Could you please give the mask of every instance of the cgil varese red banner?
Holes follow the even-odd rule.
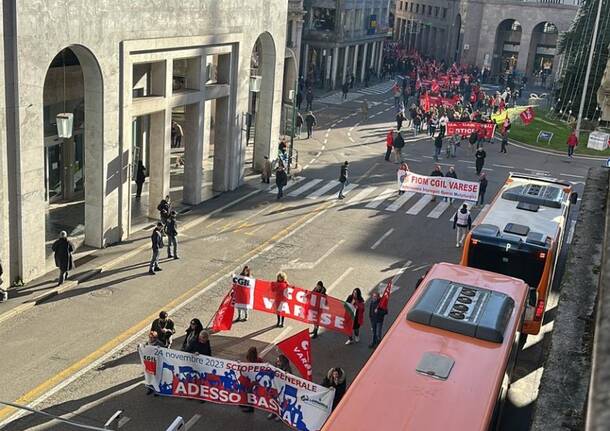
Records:
[[[480,123],[474,122],[468,121],[470,122],[450,122],[447,124],[447,128],[446,132],[448,136],[458,134],[456,135],[466,136],[470,135],[473,131],[477,132],[482,129],[484,130],[486,139],[492,139],[496,125],[492,122],[486,123]]]
[[[323,327],[329,330],[341,332],[347,335],[351,335],[354,321],[355,311],[352,305],[333,297],[317,293],[298,287],[270,281],[234,275],[232,279],[235,303],[236,308],[256,310],[276,314],[299,321]]]
[[[311,351],[310,347],[311,341],[308,328],[278,343],[277,346],[288,359],[295,365],[302,377],[310,381],[312,380],[312,372]]]

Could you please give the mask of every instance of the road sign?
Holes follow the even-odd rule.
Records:
[[[609,147],[610,139],[610,134],[603,132],[595,131],[590,133],[587,145],[587,148],[590,148],[602,151]]]
[[[547,144],[550,144],[551,140],[554,135],[552,132],[548,131],[541,130],[536,140],[537,143],[540,142],[546,141]]]

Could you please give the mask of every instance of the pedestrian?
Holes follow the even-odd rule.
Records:
[[[335,389],[332,407],[333,411],[337,406],[343,397],[346,391],[346,377],[345,373],[343,369],[339,367],[334,367],[329,370],[324,378],[322,382],[322,386]]]
[[[456,151],[461,141],[461,138],[459,134],[455,134],[451,136],[447,149],[448,149],[448,157],[455,158],[456,156]]]
[[[326,289],[322,281],[318,281],[316,285],[313,290],[313,292],[318,294],[321,296],[325,296],[326,294]],[[311,333],[311,338],[315,339],[318,335],[319,325],[314,325],[313,331]],[[318,304],[319,309],[320,299],[319,297],[315,304]]]
[[[404,113],[401,109],[396,115],[396,127],[398,131],[400,131],[402,127],[403,122],[405,119]]]
[[[61,231],[57,240],[52,244],[52,250],[54,253],[54,259],[56,267],[59,268],[59,272],[58,285],[61,285],[68,277],[70,272],[74,267],[73,257],[74,247],[72,242],[68,238],[66,231]]]
[[[150,330],[148,334],[148,340],[145,344],[145,346],[162,347],[164,347],[163,343],[158,339],[158,332]],[[152,391],[148,392],[152,394]]]
[[[471,220],[471,215],[469,210],[467,204],[463,204],[461,208],[455,213],[453,221],[453,230],[457,227],[456,238],[456,247],[460,247],[463,241],[466,234],[471,228],[472,221]]]
[[[480,177],[479,184],[479,191],[478,204],[483,205],[484,203],[484,199],[486,190],[488,183],[488,181],[485,173],[482,173]]]
[[[301,91],[298,91],[296,97],[296,101],[297,109],[300,110],[301,110],[302,100],[303,100],[303,96]]]
[[[421,126],[421,116],[418,114],[417,113],[413,120],[413,125],[414,137],[415,137],[419,134]]]
[[[259,357],[258,352],[256,347],[252,346],[248,350],[246,354],[246,362],[253,363],[261,363],[264,361]],[[248,405],[246,406],[241,406],[243,412],[248,413],[252,413],[254,412],[254,408],[252,406]]]
[[[268,184],[270,183],[270,179],[272,172],[272,168],[271,163],[268,156],[264,156],[264,162],[261,174],[261,182],[264,183]]]
[[[8,299],[8,291],[5,289],[1,287],[3,280],[2,278],[3,272],[2,262],[0,260],[0,303],[2,302],[6,302]]]
[[[192,346],[191,350],[189,350],[190,353],[199,354],[207,356],[212,356],[212,352],[209,337],[209,332],[205,330],[201,330]]]
[[[435,146],[434,159],[435,161],[439,161],[439,157],[441,153],[442,149],[443,141],[443,135],[439,133],[434,139],[434,148]]]
[[[302,116],[298,111],[296,114],[295,123],[296,129],[296,133],[299,139],[301,139],[302,127],[304,123],[304,121]]]
[[[172,341],[172,337],[175,333],[175,326],[173,321],[168,317],[168,313],[165,311],[161,311],[158,318],[153,321],[151,327],[151,331],[157,332],[159,341],[163,347],[170,348]]]
[[[346,161],[341,165],[340,170],[339,182],[341,183],[338,195],[338,199],[343,199],[344,197],[343,192],[345,188],[349,181],[348,180],[348,167],[349,163],[350,162]]]
[[[170,213],[170,216],[166,222],[165,227],[165,232],[168,238],[168,242],[167,247],[168,258],[179,259],[177,252],[177,246],[178,226],[176,218],[176,211],[172,210]],[[173,255],[172,252],[172,247],[173,249]]]
[[[154,276],[156,271],[163,271],[159,266],[159,258],[160,250],[164,247],[163,236],[162,231],[163,233],[164,226],[162,222],[158,222],[156,226],[151,235],[152,257],[149,266],[149,274]]]
[[[428,123],[428,132],[430,137],[433,137],[436,131],[438,120],[436,114],[434,114],[430,116]]]
[[[183,130],[180,124],[175,121],[173,121],[172,130],[175,126],[175,148],[180,148],[183,135]]]
[[[164,199],[161,200],[157,207],[158,210],[160,215],[160,220],[161,220],[163,224],[165,224],[169,216],[172,209],[172,207],[171,200],[169,195],[166,195]]]
[[[288,179],[288,177],[286,173],[282,163],[280,163],[276,169],[275,175],[276,177],[276,184],[278,191],[277,196],[277,200],[281,199],[283,196],[283,188],[287,185]]]
[[[368,102],[365,100],[363,100],[361,109],[362,111],[362,121],[364,121],[368,120]]]
[[[402,150],[405,146],[405,142],[401,132],[397,131],[396,135],[393,141],[394,150],[395,158],[395,163],[402,163]]]
[[[316,117],[313,115],[312,111],[309,111],[305,118],[305,121],[307,133],[307,137],[308,139],[312,136],[313,132],[313,128],[317,125]]]
[[[136,174],[136,187],[137,185],[136,194],[136,199],[140,199],[141,197],[144,181],[145,183],[146,175],[146,169],[144,165],[143,164],[142,160],[139,160],[138,163]]]
[[[446,131],[447,125],[449,121],[447,114],[444,111],[443,113],[439,120],[439,132],[443,137],[446,135]]]
[[[292,374],[292,370],[288,359],[284,354],[279,354],[275,361],[274,365],[281,370],[288,374]],[[275,421],[278,422],[282,419],[274,413],[269,413],[266,418],[270,420],[275,418]]]
[[[435,167],[433,171],[431,172],[430,176],[435,177],[442,177],[444,176],[441,169],[440,165],[435,165]],[[435,202],[436,200],[436,195],[433,195],[432,200],[430,201]]]
[[[185,337],[182,344],[182,351],[190,352],[193,353],[193,348],[198,337],[200,332],[203,330],[203,326],[200,320],[196,318],[192,318],[189,325],[185,331]]]
[[[386,137],[386,149],[385,160],[390,162],[390,158],[393,148],[394,137],[394,133],[392,129],[390,129],[387,134]]]
[[[506,131],[502,132],[501,148],[500,153],[507,153],[506,146],[507,148],[508,142],[508,135]]]
[[[353,333],[348,339],[345,344],[348,345],[359,342],[359,337],[360,327],[362,326],[364,317],[364,300],[362,296],[360,288],[355,288],[352,293],[347,297],[346,302],[350,304],[354,307],[355,311],[354,321],[353,326]]]
[[[237,308],[238,315],[237,316],[236,322],[240,321],[244,321],[244,322],[248,320],[248,313],[247,308],[242,309],[240,306],[239,308]],[[251,268],[247,265],[245,265],[242,270],[240,274],[240,276],[247,277],[252,277]],[[232,303],[235,303],[234,299]],[[243,316],[242,318],[242,314],[243,312]]]
[[[306,110],[309,111],[313,110],[313,101],[314,97],[313,92],[311,88],[308,88],[306,95]]]
[[[282,300],[285,290],[288,286],[287,276],[285,272],[279,271],[276,276],[276,282],[274,288],[276,289],[277,301],[278,306]],[[276,313],[277,320],[276,327],[284,327],[284,316],[280,314],[279,310],[277,310]]]
[[[404,181],[404,177],[409,170],[409,169],[408,165],[404,162],[402,162],[399,167],[397,171],[397,177],[399,177],[400,178],[398,186],[399,187],[398,194],[401,195],[405,193],[405,192],[402,188],[402,182]]]
[[[384,318],[387,313],[387,310],[379,307],[380,301],[380,297],[378,293],[374,292],[372,296],[371,300],[369,304],[369,315],[373,336],[371,344],[370,343],[369,348],[373,348],[377,346],[381,340],[382,336],[383,322]]]
[[[347,95],[349,90],[349,85],[347,81],[345,81],[342,86],[342,100],[346,100],[347,99]]]
[[[468,140],[469,142],[469,149],[472,155],[474,152],[475,148],[477,148],[478,136],[478,134],[476,130],[473,130],[469,136]]]
[[[475,159],[476,175],[480,175],[483,169],[484,164],[486,156],[486,154],[485,150],[481,147],[480,147],[476,150],[475,155]]]
[[[455,168],[452,166],[451,165],[445,175],[445,177],[456,179],[458,179],[457,173],[455,172]],[[453,198],[449,198],[448,201],[449,199],[450,204],[452,204],[454,199]],[[445,201],[447,201],[447,197],[446,199],[445,197]]]
[[[577,137],[575,129],[573,129],[567,140],[568,152],[568,156],[569,158],[573,158],[574,151],[576,147],[578,144],[578,137]]]

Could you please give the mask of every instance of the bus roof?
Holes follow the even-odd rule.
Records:
[[[477,225],[487,225],[487,229],[476,229],[473,233],[473,237],[484,236],[493,236],[500,234],[507,239],[522,240],[543,246],[547,237],[554,241],[557,237],[565,215],[566,209],[569,204],[569,193],[565,189],[570,189],[572,185],[548,179],[511,174],[488,209],[477,221]]]
[[[518,327],[525,302],[527,287],[523,281],[503,275],[447,263],[440,263],[433,266],[385,336],[382,341],[349,388],[343,399],[326,423],[323,430],[361,430],[430,431],[450,429],[476,431],[485,429],[494,407],[513,342],[513,335]],[[407,314],[424,294],[432,281],[441,279],[507,294],[516,303],[506,326],[506,336],[502,343],[487,341],[414,322],[407,320]],[[422,364],[430,356],[448,358],[454,362],[446,380],[439,379],[420,373]]]

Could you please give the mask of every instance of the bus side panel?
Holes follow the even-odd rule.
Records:
[[[523,333],[533,335],[537,335],[540,331],[548,302],[548,295],[550,291],[550,284],[552,279],[552,275],[555,259],[555,248],[557,244],[553,243],[547,254],[544,269],[537,289],[538,301],[542,299],[544,300],[544,309],[540,318],[540,320],[526,320],[523,325]]]

